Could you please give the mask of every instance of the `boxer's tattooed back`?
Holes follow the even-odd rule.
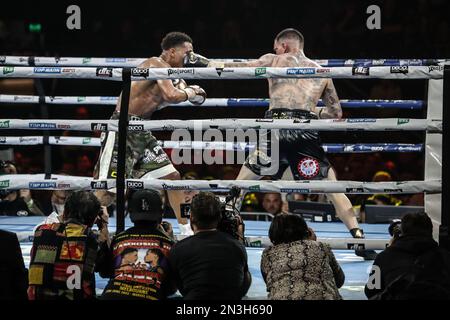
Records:
[[[279,108],[300,109],[318,113],[316,106],[320,98],[322,98],[326,106],[324,110],[320,112],[320,118],[340,118],[342,115],[342,110],[332,79],[318,78],[287,78],[279,79],[272,78],[268,79],[269,85],[270,109]],[[320,65],[309,59],[301,52],[296,53],[289,53],[277,55],[273,54],[267,54],[256,60],[252,60],[248,62],[230,63],[225,64],[226,67],[320,67]]]

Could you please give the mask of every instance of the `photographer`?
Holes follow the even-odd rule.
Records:
[[[111,246],[107,251],[102,250],[98,264],[98,269],[101,276],[111,278],[104,290],[101,298],[107,300],[161,300],[177,291],[170,276],[167,256],[174,242],[166,232],[170,232],[170,226],[161,223],[163,215],[163,203],[159,191],[147,189],[131,193],[128,202],[128,210],[134,226],[114,236]]]
[[[169,260],[178,288],[184,299],[189,300],[205,299],[224,300],[239,300],[245,295],[250,285],[251,280],[247,264],[247,255],[245,247],[235,236],[227,232],[219,231],[219,223],[224,226],[226,230],[234,230],[235,223],[223,222],[224,214],[224,209],[219,200],[212,192],[201,192],[192,199],[190,222],[193,229],[194,235],[184,239],[175,244],[169,255]]]
[[[92,192],[84,191],[78,191],[71,194],[65,204],[63,222],[57,223],[40,225],[36,230],[30,256],[29,279],[28,296],[30,300],[78,300],[95,298],[95,279],[94,270],[96,262],[98,247],[107,245],[109,238],[107,226],[108,220],[106,209],[101,207],[99,202]],[[96,223],[100,231],[97,237],[91,228]]]

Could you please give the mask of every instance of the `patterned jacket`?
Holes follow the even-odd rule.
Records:
[[[31,250],[31,258],[29,270],[29,281],[28,296],[30,300],[66,299],[73,300],[95,298],[95,278],[94,271],[97,255],[98,245],[96,237],[87,226],[74,223],[63,224],[59,223],[41,225],[36,230],[34,237],[33,246]]]
[[[276,300],[338,300],[342,299],[339,293],[338,288],[342,286],[345,279],[345,275],[336,260],[329,245],[317,241],[307,240],[301,240],[285,244],[275,245],[265,249],[262,255],[261,266],[261,271],[267,286],[268,295],[269,299]]]

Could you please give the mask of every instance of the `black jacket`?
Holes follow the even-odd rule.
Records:
[[[405,274],[410,273],[418,257],[425,257],[425,254],[434,251],[438,252],[438,244],[431,237],[417,236],[402,236],[396,240],[393,244],[377,255],[373,265],[380,267],[381,281],[381,288],[377,289],[378,288],[369,289],[367,284],[365,288],[365,293],[368,298],[370,298],[381,292],[394,280]],[[450,254],[443,249],[439,249],[444,259],[444,264],[443,269],[448,268],[450,271]],[[425,270],[425,277],[427,276],[426,272],[436,272],[436,266],[433,268],[429,268]],[[431,278],[434,275],[430,274]],[[371,282],[370,278],[368,284]]]
[[[16,234],[8,231],[0,230],[0,280],[0,300],[27,300],[28,274],[24,264],[24,261],[18,239]]]

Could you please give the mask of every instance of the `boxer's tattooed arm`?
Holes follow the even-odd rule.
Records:
[[[329,118],[342,118],[342,110],[338,96],[335,88],[333,83],[331,79],[329,79],[327,84],[322,94],[322,98],[324,103],[326,107],[320,111],[320,118],[324,119]]]
[[[258,59],[256,60],[252,60],[245,62],[234,62],[226,63],[225,62],[224,67],[269,67],[272,65],[273,61],[276,56],[275,54],[265,54]]]

